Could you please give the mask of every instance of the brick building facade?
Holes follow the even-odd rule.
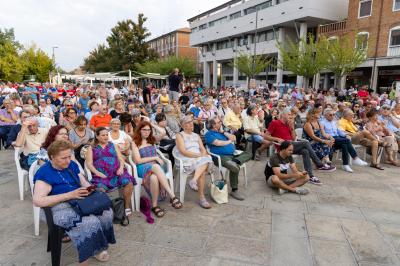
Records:
[[[347,81],[347,85],[362,84],[370,84],[372,89],[384,89],[390,86],[395,81],[400,81],[400,0],[349,0],[348,13],[348,18],[344,21],[320,26],[317,32],[331,38],[339,37],[346,34],[355,41],[356,35],[363,40],[362,45],[367,48],[368,60],[348,76]],[[324,87],[331,84],[329,75],[325,74],[325,78]]]

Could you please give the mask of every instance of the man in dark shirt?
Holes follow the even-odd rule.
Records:
[[[290,141],[283,141],[281,144],[280,151],[272,155],[269,161],[266,166],[265,171],[266,180],[268,185],[272,188],[279,188],[279,194],[282,194],[289,191],[289,192],[296,193],[300,195],[305,195],[309,193],[309,189],[300,187],[307,183],[310,178],[306,170],[302,172],[298,171],[293,159],[292,155],[294,150],[293,145]],[[291,171],[289,174],[289,168]]]
[[[143,101],[145,105],[149,104],[151,103],[150,99],[151,95],[152,84],[150,83],[148,83],[146,87],[143,90]]]
[[[173,100],[178,101],[179,95],[179,88],[182,81],[182,77],[179,72],[179,70],[177,67],[174,71],[174,73],[170,75],[168,79],[169,87],[169,96],[171,102]]]

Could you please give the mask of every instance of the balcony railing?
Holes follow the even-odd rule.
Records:
[[[388,50],[388,56],[400,56],[400,46],[392,46],[394,47],[389,47]]]
[[[346,28],[346,20],[338,22],[323,25],[319,25],[318,29],[318,33],[321,34],[329,34],[337,32],[344,31]]]

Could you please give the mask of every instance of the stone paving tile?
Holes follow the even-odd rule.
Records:
[[[295,238],[295,237],[299,238],[303,238],[308,236],[306,227],[305,222],[304,215],[300,214],[294,213],[290,215],[274,211],[272,213],[272,233],[273,235],[277,234],[281,235]]]
[[[350,187],[349,189],[353,196],[353,202],[358,205],[356,206],[388,210],[400,211],[400,196],[394,192],[386,190],[374,189],[355,188]]]
[[[377,226],[379,227],[379,229],[383,234],[390,241],[399,257],[400,253],[400,225],[396,224],[381,224]]]
[[[263,264],[258,264],[246,262],[236,261],[226,259],[222,259],[213,257],[208,265],[211,266],[264,266],[268,265],[267,263]]]
[[[272,251],[271,260],[270,264],[274,266],[287,266],[291,265],[296,266],[309,265],[313,265],[312,257],[308,238],[296,238],[288,236],[273,233],[272,234]]]
[[[196,215],[192,213],[188,214],[184,214],[179,212],[169,212],[165,215],[168,215],[168,219],[161,219],[160,224],[164,226],[169,226],[179,228],[185,228],[190,229],[194,231],[205,232],[209,232],[212,226],[215,219],[214,217],[198,214]]]
[[[146,242],[160,247],[167,248],[176,249],[182,251],[190,252],[194,254],[199,254],[201,249],[205,244],[207,238],[207,234],[201,232],[197,232],[186,228],[180,228],[168,226],[158,226],[154,232],[146,238]]]
[[[193,254],[189,253],[185,253],[173,251],[165,249],[158,251],[157,252],[157,257],[156,257],[151,265],[175,266],[173,265],[180,266],[197,266],[210,265],[212,260],[212,258],[208,256],[201,255],[197,256],[193,256]]]
[[[307,229],[308,235],[309,233],[310,238],[314,239],[315,238],[333,241],[346,242],[346,238],[344,233],[341,227],[341,223],[339,219],[332,217],[316,215],[305,215]]]
[[[306,207],[306,203],[302,201],[294,201],[276,197],[270,200],[266,200],[265,203],[265,208],[270,209],[273,211],[281,212],[296,213],[306,213],[307,211]]]
[[[311,239],[311,243],[312,249],[314,253],[316,264],[318,266],[353,266],[357,265],[350,247],[346,242],[343,243],[330,241],[317,239]]]
[[[358,207],[345,206],[337,205],[326,203],[311,203],[307,202],[307,204],[308,210],[310,214],[314,214],[326,216],[337,217],[352,219],[364,219],[364,217]]]
[[[357,262],[361,261],[380,264],[398,264],[398,266],[400,262],[388,244],[383,238],[377,229],[374,224],[365,221],[353,220],[347,220],[343,219],[342,223],[344,231],[349,242],[357,257]]]
[[[219,234],[228,236],[248,238],[260,240],[266,240],[271,230],[271,225],[263,223],[258,223],[250,221],[246,219],[238,220],[222,219],[217,222],[211,233],[214,234]]]
[[[211,234],[206,246],[205,250],[206,254],[217,257],[230,260],[236,260],[244,262],[262,264],[264,265],[268,263],[270,247],[269,241],[264,241],[225,236],[217,234]],[[270,239],[269,232],[267,238]]]
[[[384,223],[399,224],[400,226],[400,212],[388,211],[386,211],[379,209],[361,208],[362,213],[363,213],[367,220],[369,220],[376,223]]]

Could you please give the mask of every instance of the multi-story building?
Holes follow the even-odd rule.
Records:
[[[353,40],[356,46],[356,38],[362,38],[361,48],[367,48],[368,59],[354,71],[347,76],[347,85],[364,84],[370,84],[372,89],[383,89],[391,86],[394,80],[400,81],[400,0],[349,0],[347,20],[320,26],[318,32],[331,38],[347,35]],[[326,72],[324,79],[324,87],[329,86],[332,79],[330,74]]]
[[[148,41],[150,48],[155,50],[159,54],[161,58],[165,58],[169,56],[187,57],[197,62],[198,54],[198,49],[194,47],[190,47],[189,41],[190,33],[191,32],[190,28],[181,28],[163,35],[152,39]]]
[[[277,61],[281,55],[276,45],[278,40],[283,45],[289,41],[296,41],[310,33],[316,34],[319,25],[346,19],[347,15],[348,0],[232,0],[228,2],[189,19],[191,29],[190,40],[191,45],[200,48],[200,62],[203,66],[203,81],[206,86],[217,86],[219,73],[221,77],[221,85],[238,87],[246,83],[246,78],[238,72],[232,63],[237,54],[241,52],[260,55],[267,55]],[[269,83],[296,83],[301,86],[302,78],[293,76],[290,72],[270,67],[257,76],[257,82],[262,84]]]

